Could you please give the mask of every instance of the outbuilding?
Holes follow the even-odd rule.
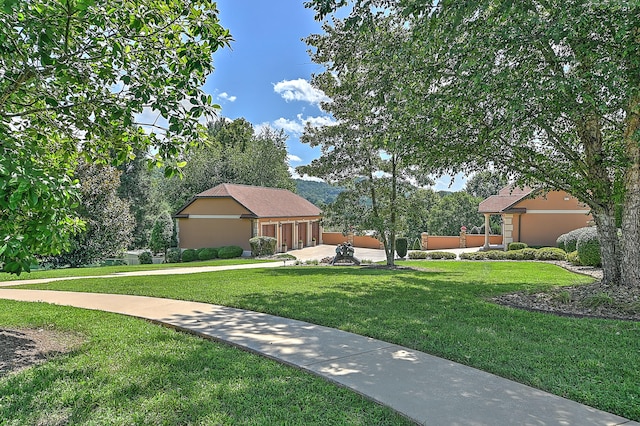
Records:
[[[498,215],[502,217],[503,244],[506,250],[510,242],[523,242],[531,246],[555,246],[557,238],[561,235],[575,229],[587,226],[592,222],[590,208],[576,198],[564,191],[545,191],[538,189],[507,186],[499,191],[498,195],[492,195],[480,203],[479,212],[485,215],[485,249],[489,247],[489,221],[491,215]]]
[[[278,251],[308,246],[321,243],[322,231],[320,222],[321,210],[310,202],[289,190],[236,184],[221,184],[196,195],[175,214],[179,247],[184,249],[189,248],[218,247],[230,245],[237,245],[248,251],[250,248],[249,239],[256,236],[268,236],[276,238]]]

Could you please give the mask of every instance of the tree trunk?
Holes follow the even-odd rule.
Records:
[[[615,218],[615,207],[608,209],[592,209],[592,214],[597,226],[598,235],[600,242],[602,266],[603,266],[603,283],[610,284],[615,284],[619,283],[621,274],[620,269],[620,248]]]
[[[625,130],[625,144],[626,152],[629,163],[625,176],[625,194],[622,218],[622,238],[621,285],[628,287],[640,286],[640,130],[640,98],[636,98],[632,103],[630,109],[627,113],[627,126]]]

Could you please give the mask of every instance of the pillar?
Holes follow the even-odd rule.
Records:
[[[504,250],[507,250],[509,243],[513,242],[513,232],[514,228],[513,224],[513,220],[514,214],[505,214],[503,217],[503,242]]]
[[[423,232],[422,234],[421,232],[421,246],[422,250],[427,250],[428,248],[428,234],[427,232]]]
[[[489,239],[490,231],[490,217],[491,215],[487,213],[484,214],[485,218],[485,240],[483,248],[485,250],[489,250],[490,246],[490,237]]]
[[[460,230],[460,235],[459,240],[460,240],[459,244],[459,248],[466,248],[466,230],[467,230],[466,226],[462,226]]]

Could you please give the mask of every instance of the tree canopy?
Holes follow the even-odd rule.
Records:
[[[1,0],[3,24],[0,28],[0,194],[0,261],[7,271],[18,273],[29,268],[33,253],[55,254],[69,247],[70,237],[81,225],[72,209],[78,188],[72,177],[78,155],[84,156],[92,162],[112,163],[131,158],[136,150],[147,152],[153,147],[153,161],[172,173],[181,165],[173,160],[188,146],[199,140],[202,132],[200,117],[214,115],[215,109],[210,97],[200,90],[207,76],[213,71],[212,54],[232,41],[230,33],[219,24],[215,3],[208,0],[158,0],[142,1],[70,0],[63,2]]]
[[[410,33],[414,48],[412,57],[402,53],[406,45],[386,46],[401,54],[402,60],[393,63],[405,71],[406,80],[414,83],[405,94],[403,106],[422,120],[420,127],[407,122],[407,129],[418,132],[417,140],[437,140],[437,150],[430,144],[424,144],[423,157],[434,167],[447,172],[482,170],[489,166],[504,174],[513,174],[518,183],[568,191],[590,207],[597,225],[603,255],[604,281],[632,286],[640,282],[640,145],[639,141],[640,111],[640,3],[609,0],[594,2],[581,0],[561,1],[442,0],[435,2],[424,0],[354,1],[347,22],[352,35],[370,31],[381,21],[395,15]],[[345,5],[342,0],[312,0],[307,3],[322,17]],[[615,215],[622,209],[622,239],[618,240]],[[389,51],[378,65],[379,69],[388,68],[394,56]]]

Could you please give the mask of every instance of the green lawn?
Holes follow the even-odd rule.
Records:
[[[114,314],[49,305],[0,300],[0,327],[48,327],[80,333],[87,340],[80,348],[69,354],[56,357],[52,361],[0,379],[0,425],[188,425],[307,425],[311,424],[388,425],[407,425],[412,424],[391,410],[376,404],[347,389],[338,387],[320,378],[256,355],[225,345],[212,342],[133,318]]]
[[[493,262],[415,261],[406,263],[423,270],[396,270],[338,267],[294,267],[220,272],[189,275],[156,277],[131,277],[68,281],[27,287],[66,290],[120,293],[166,297],[207,302],[260,311],[329,326],[399,344],[479,368],[635,420],[640,420],[640,323],[608,320],[570,318],[518,310],[496,305],[487,300],[490,296],[519,290],[538,291],[554,285],[571,285],[591,282],[590,278],[570,273],[551,264],[528,262]]]
[[[189,267],[220,266],[234,265],[255,263],[274,262],[270,260],[259,260],[247,258],[237,258],[233,259],[217,259],[206,261],[202,261],[183,263],[151,264],[106,266],[98,267],[68,268],[45,270],[35,270],[29,273],[23,273],[18,275],[0,272],[0,282],[7,281],[68,277],[95,276],[106,275],[123,272],[128,272]]]

